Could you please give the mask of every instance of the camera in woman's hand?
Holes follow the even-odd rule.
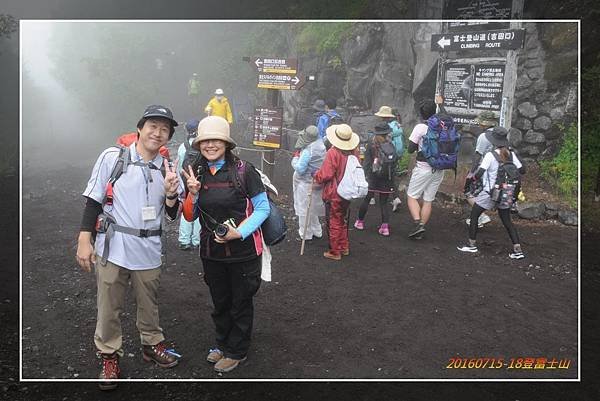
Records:
[[[214,231],[215,235],[219,237],[224,237],[226,236],[228,232],[230,227],[236,227],[234,220],[231,218],[220,224],[217,224]]]

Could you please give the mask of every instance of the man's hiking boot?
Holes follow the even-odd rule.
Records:
[[[175,366],[178,364],[178,360],[175,356],[168,352],[164,342],[161,342],[153,346],[147,345],[143,345],[143,357],[144,361],[148,362],[152,362],[156,363],[159,367],[164,368],[170,368]]]
[[[336,260],[338,261],[341,260],[341,256],[340,254],[336,254],[329,252],[331,251],[328,251],[324,252],[323,256],[329,259]]]
[[[98,379],[105,380],[98,383],[100,390],[113,390],[117,387],[118,383],[114,380],[120,378],[119,357],[116,352],[111,354],[98,353],[102,361],[102,369]]]
[[[462,252],[476,253],[478,250],[477,246],[473,246],[468,244],[467,245],[457,246],[457,249]]]
[[[425,232],[425,227],[423,223],[416,223],[413,230],[408,234],[408,237],[411,238],[415,237],[424,232]]]
[[[244,362],[247,358],[245,357],[241,359],[234,359],[226,357],[224,357],[217,362],[214,367],[214,370],[218,372],[225,373],[229,372],[233,370],[240,364]]]
[[[223,350],[222,352],[219,348],[209,349],[209,353],[207,356],[206,360],[211,363],[216,363],[220,361],[223,357]]]

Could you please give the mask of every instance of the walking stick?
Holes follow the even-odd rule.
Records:
[[[309,220],[310,212],[310,208],[312,203],[313,181],[311,181],[311,183],[308,196],[308,203],[307,210],[304,227],[302,237],[303,237],[301,245],[300,256],[302,256],[304,252],[305,245],[306,239],[306,233]]]

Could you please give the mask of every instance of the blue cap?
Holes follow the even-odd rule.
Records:
[[[199,123],[199,120],[193,118],[189,120],[188,120],[185,125],[185,129],[189,132],[187,133],[192,133],[197,131]]]

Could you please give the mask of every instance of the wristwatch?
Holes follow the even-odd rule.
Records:
[[[180,194],[176,193],[172,195],[166,195],[166,199],[169,200],[174,200],[178,198]]]

